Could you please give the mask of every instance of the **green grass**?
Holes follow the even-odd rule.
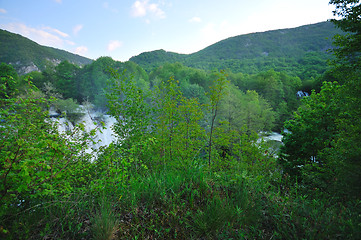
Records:
[[[183,169],[169,169],[161,171],[149,171],[145,173],[131,173],[128,184],[122,188],[116,187],[93,194],[85,189],[68,197],[39,200],[29,199],[27,206],[15,207],[2,212],[0,226],[2,239],[193,239],[357,239],[360,233],[360,202],[354,202],[347,205],[337,204],[330,199],[318,199],[300,194],[301,186],[294,186],[287,191],[279,192],[281,181],[276,181],[272,184],[266,183],[267,179],[254,176],[250,173],[239,173],[240,165],[226,170],[191,165]]]

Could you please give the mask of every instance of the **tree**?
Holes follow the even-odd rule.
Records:
[[[200,126],[200,122],[204,116],[201,106],[197,98],[187,98],[183,96],[182,97],[178,108],[180,113],[179,123],[177,127],[177,140],[180,147],[178,149],[177,155],[180,156],[183,162],[191,160],[197,156],[204,145],[205,137],[205,133],[204,129]]]
[[[89,163],[88,156],[85,152],[90,141],[90,134],[83,134],[84,126],[78,125],[70,132],[59,133],[56,124],[51,122],[48,117],[48,112],[43,109],[49,106],[49,100],[39,97],[35,91],[36,89],[29,80],[26,94],[4,100],[0,110],[1,121],[0,136],[0,203],[3,208],[0,212],[0,217],[6,209],[17,204],[21,207],[33,199],[51,196],[58,194],[68,194],[76,184],[82,184],[84,164]]]
[[[310,97],[303,99],[303,106],[299,108],[297,112],[294,113],[294,118],[285,124],[285,128],[289,131],[284,136],[283,141],[284,145],[281,147],[280,160],[286,173],[292,176],[296,176],[300,177],[304,168],[308,165],[314,165],[318,167],[324,167],[329,164],[327,157],[325,155],[333,147],[332,144],[336,137],[337,132],[336,121],[341,109],[338,105],[338,100],[334,94],[339,91],[340,87],[338,83],[325,83],[319,95],[313,92]]]
[[[111,70],[111,74],[113,78],[109,81],[106,96],[108,100],[107,108],[110,110],[107,112],[117,120],[113,128],[115,133],[117,136],[117,142],[115,143],[115,147],[118,152],[118,160],[123,162],[123,164],[134,164],[138,167],[141,163],[142,160],[140,156],[142,152],[140,149],[149,139],[149,132],[151,132],[150,122],[151,116],[150,117],[151,111],[146,99],[146,95],[140,88],[136,86],[135,82],[132,77],[127,77],[126,70],[120,73],[115,70]]]
[[[339,80],[340,84],[325,82],[319,94],[314,93],[304,100],[304,107],[299,109],[293,120],[289,121],[285,127],[291,132],[285,135],[280,160],[286,172],[294,176],[301,176],[305,187],[316,187],[321,188],[331,194],[341,196],[348,196],[348,198],[360,197],[361,165],[361,141],[359,137],[361,133],[361,123],[359,119],[361,112],[361,78],[360,70],[361,56],[360,51],[361,9],[359,1],[351,0],[332,0],[329,2],[337,7],[333,14],[340,16],[342,20],[333,20],[339,28],[350,33],[343,36],[337,35],[334,40],[337,47],[334,51],[336,58],[333,63],[332,76]]]
[[[352,196],[361,197],[361,188],[360,184],[361,178],[361,141],[359,137],[361,134],[361,121],[358,119],[361,114],[361,44],[361,5],[359,0],[331,0],[330,3],[336,7],[334,14],[342,18],[339,20],[332,20],[336,25],[348,34],[341,36],[336,36],[335,41],[337,47],[334,51],[337,58],[334,64],[335,71],[338,71],[338,77],[342,80],[343,86],[340,95],[342,97],[339,104],[343,109],[342,115],[339,117],[337,126],[339,131],[338,138],[334,145],[336,150],[329,154],[337,169],[336,176],[338,180],[337,185],[339,192]]]
[[[219,121],[228,121],[229,130],[234,130],[240,132],[242,128],[246,125],[248,130],[257,132],[262,131],[268,131],[272,129],[274,125],[275,119],[275,113],[272,109],[268,102],[264,99],[255,91],[248,90],[245,94],[236,87],[231,84],[227,85],[227,93],[222,100],[220,104],[219,115]]]
[[[224,71],[221,71],[218,76],[214,83],[210,88],[209,94],[210,102],[209,106],[210,110],[210,118],[211,116],[210,123],[209,137],[208,144],[208,161],[209,167],[211,164],[212,149],[213,137],[213,132],[215,127],[216,119],[218,114],[220,102],[224,95],[224,91],[228,83],[227,76]]]
[[[348,34],[342,36],[337,34],[335,37],[335,43],[339,48],[333,50],[340,61],[342,59],[348,61],[349,64],[360,64],[361,42],[361,5],[359,0],[331,0],[329,3],[335,5],[334,15],[342,18],[339,20],[333,19],[332,22],[338,27]]]
[[[170,77],[167,81],[163,81],[156,88],[154,96],[154,101],[156,108],[156,121],[155,125],[157,136],[157,140],[159,145],[159,150],[163,159],[164,166],[166,166],[167,161],[173,160],[175,151],[178,147],[176,143],[175,139],[177,135],[177,127],[179,123],[180,119],[180,115],[179,106],[182,96],[179,86],[179,82],[172,77]]]
[[[1,62],[0,67],[0,87],[1,85],[0,92],[0,99],[7,98],[8,98],[15,94],[17,85],[18,85],[18,75],[14,68],[10,65]]]
[[[55,77],[56,75],[56,80],[55,85],[60,92],[63,96],[65,98],[77,98],[77,91],[73,91],[76,89],[76,85],[75,80],[77,75],[80,68],[77,66],[72,64],[67,61],[62,61],[59,65],[55,67],[56,72]]]

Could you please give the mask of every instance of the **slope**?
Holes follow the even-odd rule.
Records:
[[[223,40],[193,54],[178,54],[161,50],[151,52],[143,53],[130,59],[138,64],[148,71],[150,71],[155,67],[162,65],[165,61],[172,62],[180,62],[188,66],[204,69],[221,69],[227,68],[234,72],[255,73],[273,68],[278,71],[284,71],[298,75],[305,75],[305,70],[310,67],[317,65],[321,65],[325,68],[327,67],[326,60],[331,56],[326,51],[332,47],[332,37],[336,34],[342,33],[330,22],[322,22],[315,24],[307,25],[295,28],[269,31],[236,36]],[[312,69],[317,72],[323,71],[320,69]]]
[[[88,64],[92,62],[92,60],[75,54],[70,53],[66,51],[50,47],[42,46],[33,41],[18,34],[16,34],[0,29],[0,62],[4,62],[8,64],[12,64],[19,74],[24,74],[34,70],[44,70],[45,66],[50,63],[48,62],[58,63],[65,60],[77,65],[83,65]]]

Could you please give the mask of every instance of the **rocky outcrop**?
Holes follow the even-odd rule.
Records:
[[[40,72],[38,71],[40,71],[38,67],[33,63],[31,63],[31,65],[21,67],[18,71],[19,76],[20,75],[24,75],[31,72],[36,71]]]

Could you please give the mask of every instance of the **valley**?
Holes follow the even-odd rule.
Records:
[[[360,220],[361,139],[360,106],[360,4],[356,1],[331,1],[342,20],[323,22],[293,28],[246,34],[225,39],[192,54],[180,54],[163,50],[144,52],[123,62],[106,56],[90,59],[58,49],[42,46],[25,37],[0,29],[0,239],[358,239],[361,233]],[[137,1],[133,8],[143,6],[143,15],[147,11],[165,17],[158,5]],[[77,25],[73,33],[75,38],[84,25]],[[118,41],[113,41],[113,47],[123,45]],[[56,31],[65,38],[70,38],[68,34]],[[0,9],[0,14],[6,14],[5,9]],[[108,10],[109,2],[102,6]],[[192,19],[200,23],[200,18]]]

